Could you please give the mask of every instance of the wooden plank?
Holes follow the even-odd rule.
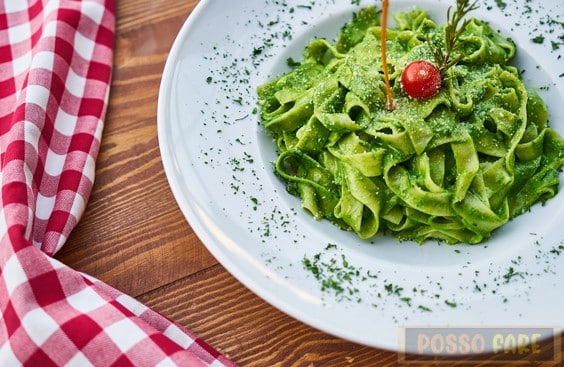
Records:
[[[397,354],[352,343],[329,335],[305,325],[271,306],[243,286],[220,266],[220,264],[141,296],[137,298],[154,309],[175,320],[197,334],[220,351],[242,366],[348,366],[394,366],[397,361]]]
[[[110,95],[110,102],[98,157],[95,184],[84,216],[56,258],[76,269],[91,275],[133,296],[146,292],[218,263],[201,244],[181,214],[171,192],[163,170],[157,138],[157,102],[161,76],[168,53],[178,31],[197,1],[190,1],[166,5],[164,1],[119,1],[118,6],[114,73]]]

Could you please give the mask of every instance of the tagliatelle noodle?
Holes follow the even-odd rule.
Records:
[[[432,98],[422,101],[412,100],[402,91],[399,80],[403,68],[410,62],[421,59],[433,61],[426,39],[441,37],[442,30],[423,9],[395,13],[394,17],[397,27],[387,29],[387,56],[396,109],[386,110],[386,92],[381,59],[380,21],[376,8],[368,7],[354,15],[334,44],[322,39],[314,39],[307,45],[301,62],[290,71],[258,87],[262,126],[273,135],[279,153],[274,170],[286,185],[289,192],[301,198],[302,206],[317,219],[327,219],[343,229],[352,230],[365,240],[381,232],[389,232],[401,240],[423,241],[433,239],[454,243],[479,243],[490,237],[492,232],[536,203],[545,201],[556,195],[559,182],[559,172],[564,162],[564,141],[548,124],[547,108],[539,96],[525,87],[516,68],[510,64],[516,52],[514,43],[495,32],[487,23],[473,18],[460,38],[465,57],[447,71],[441,90]]]

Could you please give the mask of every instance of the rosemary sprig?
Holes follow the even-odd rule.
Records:
[[[470,3],[470,0],[456,0],[456,8],[453,12],[452,6],[447,9],[447,23],[444,29],[444,51],[440,44],[438,45],[428,37],[427,41],[439,70],[442,76],[451,67],[457,63],[463,56],[463,54],[454,57],[455,52],[459,51],[460,43],[458,43],[459,38],[469,23],[469,19],[463,19],[468,13],[478,8],[477,0]]]

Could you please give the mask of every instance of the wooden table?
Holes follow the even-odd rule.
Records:
[[[85,214],[57,258],[71,267],[96,277],[137,299],[193,331],[218,350],[242,366],[395,366],[398,362],[397,353],[367,347],[339,339],[307,326],[277,310],[252,293],[228,273],[204,247],[182,215],[171,192],[162,166],[157,137],[157,101],[162,72],[170,48],[178,31],[198,1],[132,0],[118,0],[117,5],[117,25],[114,70],[108,113],[97,163],[96,180]]]

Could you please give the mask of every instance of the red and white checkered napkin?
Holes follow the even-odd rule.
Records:
[[[51,257],[62,246],[84,211],[93,184],[95,163],[99,147],[112,69],[115,16],[114,0],[0,0],[0,242],[0,366],[179,366],[230,366],[234,364],[186,330],[128,296],[95,279],[71,269]]]

